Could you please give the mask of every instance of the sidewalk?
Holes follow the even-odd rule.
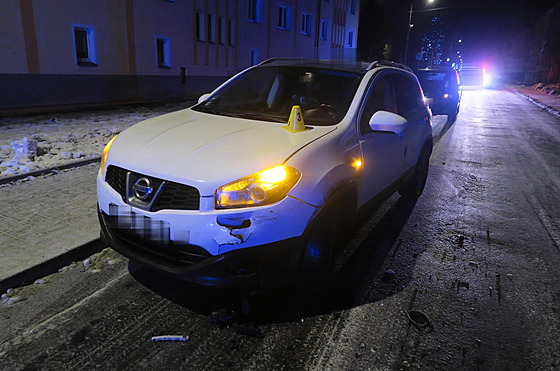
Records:
[[[540,107],[548,111],[555,116],[560,117],[560,95],[553,95],[543,92],[539,90],[534,90],[532,86],[521,86],[517,85],[508,87],[513,91]]]
[[[104,146],[111,137],[133,124],[149,118],[188,107],[194,102],[177,102],[168,104],[122,106],[114,109],[27,115],[0,118],[0,211],[0,295],[8,289],[31,283],[75,261],[83,260],[105,247],[99,239],[99,225],[96,212],[96,175],[99,168],[99,157]]]
[[[81,260],[105,247],[99,240],[99,227],[96,211],[96,176],[99,166],[98,162],[88,165],[54,174],[38,177],[31,181],[8,184],[0,187],[0,226],[0,292],[4,293],[8,288],[32,282],[36,279],[54,272],[73,261]]]

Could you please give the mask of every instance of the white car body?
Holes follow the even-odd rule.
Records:
[[[261,284],[266,281],[223,278],[223,274],[206,273],[205,269],[235,252],[286,241],[294,246],[337,189],[350,184],[356,196],[356,210],[392,185],[399,184],[417,163],[422,149],[429,144],[431,152],[431,114],[426,107],[418,107],[422,122],[412,123],[395,114],[383,112],[381,120],[388,123],[386,127],[378,126],[381,131],[363,135],[357,129],[357,121],[363,109],[363,99],[376,75],[384,71],[409,74],[398,67],[379,65],[364,74],[345,115],[336,125],[316,126],[306,120],[307,131],[289,132],[283,123],[224,116],[196,111],[190,108],[144,121],[133,126],[117,136],[109,150],[97,178],[98,202],[103,239],[119,251],[132,258],[199,283],[220,286],[243,286],[246,282]],[[216,207],[216,193],[219,188],[238,179],[278,165],[285,165],[298,170],[302,176],[282,200],[267,205],[220,209]],[[108,183],[105,178],[109,166],[121,168],[140,177],[145,176],[196,188],[200,194],[198,210],[165,209],[150,212],[141,201],[135,200],[129,183],[126,196]],[[136,254],[132,245],[120,250],[114,237],[108,236],[112,228],[133,230],[140,239],[173,241],[172,245],[195,246],[208,255],[199,262],[177,267],[171,261],[161,262],[147,255]],[[302,249],[295,249],[286,262],[296,272]],[[261,268],[250,269],[243,268],[231,276],[260,276]],[[210,97],[234,80],[236,76],[211,93]],[[112,215],[117,224],[109,225],[107,221]],[[260,265],[252,261],[249,266]]]

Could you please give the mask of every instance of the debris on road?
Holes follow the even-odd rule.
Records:
[[[182,342],[190,341],[188,336],[176,335],[162,335],[160,336],[153,336],[151,339],[152,342],[175,341]]]
[[[391,281],[395,276],[396,275],[395,272],[391,269],[387,269],[383,274],[382,281],[386,283]]]
[[[13,305],[19,302],[27,300],[27,298],[18,296],[13,297],[9,297],[7,294],[3,294],[2,297],[2,301],[8,305]]]
[[[413,325],[419,329],[426,329],[431,330],[432,326],[430,321],[427,315],[420,311],[412,310],[411,310],[407,312],[407,316],[409,320]]]

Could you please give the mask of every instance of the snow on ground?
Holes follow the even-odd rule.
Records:
[[[100,156],[105,145],[112,137],[128,127],[146,119],[185,108],[191,104],[184,102],[161,105],[133,106],[125,106],[114,109],[77,112],[57,113],[11,117],[0,118],[0,178],[25,173],[36,170],[58,166],[80,159],[86,159]]]

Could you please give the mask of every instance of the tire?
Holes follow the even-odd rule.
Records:
[[[323,288],[332,281],[334,264],[336,253],[340,244],[344,242],[354,229],[354,224],[356,213],[355,198],[352,194],[352,197],[334,197],[320,212],[310,226],[310,228],[304,235],[302,257],[297,280],[297,284],[305,286],[312,289]]]
[[[402,184],[398,190],[399,194],[406,197],[414,198],[418,198],[422,194],[424,190],[429,168],[429,161],[431,154],[432,148],[430,144],[426,144],[423,148],[416,165],[413,174]]]
[[[451,122],[455,122],[457,117],[457,112],[452,112],[454,113],[449,113],[448,116],[448,121]]]
[[[334,259],[337,239],[337,232],[336,223],[333,217],[329,215],[320,216],[321,220],[317,220],[304,242],[302,261],[300,268],[300,278],[303,284],[313,288],[320,287],[329,283],[332,279]]]
[[[448,113],[448,121],[453,122],[455,122],[458,114],[459,112],[459,108],[460,106],[458,102],[453,112]]]

